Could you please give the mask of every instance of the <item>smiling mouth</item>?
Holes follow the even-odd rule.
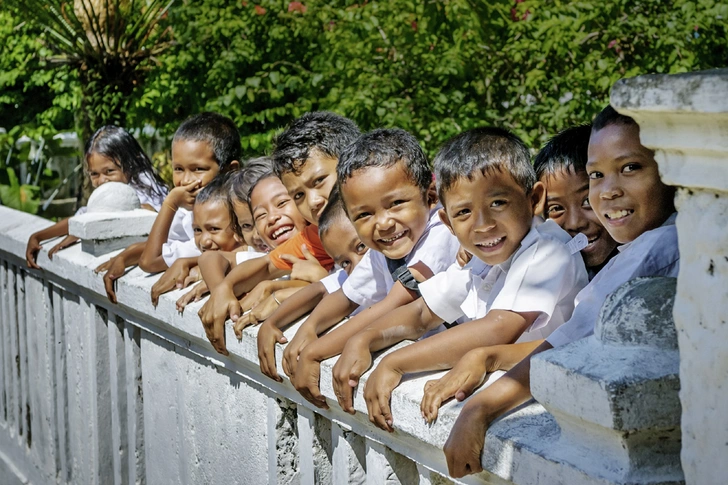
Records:
[[[272,240],[276,240],[283,235],[289,232],[294,228],[290,225],[286,225],[279,228],[272,233],[271,232],[270,239]]]
[[[621,219],[630,215],[634,213],[634,210],[630,209],[623,209],[621,210],[613,211],[605,213],[605,217],[609,220],[616,220]]]
[[[487,242],[476,244],[477,247],[482,248],[487,250],[496,246],[503,242],[505,240],[505,236],[498,238]]]
[[[402,238],[409,231],[405,230],[398,233],[388,238],[380,238],[379,241],[385,244],[390,244]]]

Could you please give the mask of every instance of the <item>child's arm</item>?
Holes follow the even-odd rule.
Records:
[[[207,251],[198,257],[198,263],[202,278],[210,291],[212,291],[223,282],[226,276],[235,265],[236,261],[236,253],[232,252],[212,251]]]
[[[47,228],[32,234],[29,239],[26,248],[26,263],[29,268],[40,269],[37,263],[37,255],[42,247],[40,243],[46,240],[62,236],[68,235],[68,218],[67,218]]]
[[[351,337],[346,341],[340,357],[332,370],[334,390],[340,405],[344,411],[353,414],[353,390],[357,385],[362,374],[368,370],[372,362],[371,353],[393,345],[404,340],[414,340],[425,334],[429,330],[444,322],[426,306],[423,298],[419,298],[413,302],[395,309]]]
[[[167,269],[167,265],[162,256],[162,246],[167,242],[171,225],[177,211],[180,206],[184,204],[190,206],[194,203],[195,195],[200,183],[197,181],[185,186],[176,187],[172,189],[165,199],[156,218],[148,238],[147,243],[139,260],[139,267],[143,270],[149,273],[155,273],[163,271]]]
[[[492,310],[483,318],[461,324],[444,332],[414,343],[385,356],[367,380],[364,395],[368,407],[370,419],[383,429],[390,431],[392,419],[389,410],[389,401],[392,390],[396,388],[404,374],[423,371],[450,369],[462,355],[475,348],[514,342],[535,320],[539,316],[539,312],[518,313],[504,310]]]
[[[311,284],[308,281],[289,279],[287,280],[265,280],[256,285],[254,289],[247,293],[240,303],[242,312],[246,312],[256,307],[274,293],[281,292],[281,303],[285,299],[284,295],[289,296],[283,291],[293,288],[300,289]]]
[[[530,399],[530,363],[533,356],[553,347],[548,342],[544,342],[531,353],[503,376],[486,389],[472,397],[463,407],[451,431],[448,439],[443,448],[446,458],[450,475],[456,478],[462,477],[471,473],[476,473],[482,470],[480,458],[484,443],[486,431],[492,421],[507,411],[511,410]]]
[[[198,257],[192,257],[188,258],[178,258],[163,274],[153,286],[151,290],[151,299],[154,306],[157,307],[159,296],[175,289],[181,289],[192,283],[187,279],[190,274],[190,270],[198,265]]]
[[[439,408],[443,402],[453,398],[460,402],[470,396],[484,381],[487,374],[500,370],[510,370],[545,341],[537,340],[518,344],[508,344],[477,348],[465,354],[451,370],[443,378],[427,381],[424,387],[425,391],[421,404],[421,413],[427,422],[431,423],[437,418]]]
[[[286,271],[273,266],[268,255],[246,261],[235,267],[229,272],[222,282],[212,289],[210,297],[200,310],[198,314],[203,324],[207,336],[216,351],[224,355],[228,355],[225,344],[224,324],[229,316],[235,323],[242,313],[237,294],[241,295],[251,290],[259,283],[264,280],[277,278],[285,275]]]
[[[283,381],[277,372],[275,358],[275,343],[285,344],[287,340],[280,329],[296,320],[314,309],[328,293],[323,283],[317,281],[302,289],[282,302],[280,306],[263,322],[257,336],[258,354],[261,370],[264,374],[279,382]]]
[[[313,367],[318,368],[321,361],[340,353],[348,339],[373,322],[399,307],[412,302],[417,297],[416,293],[404,287],[398,280],[384,299],[358,314],[329,333],[313,342],[301,350],[296,369],[292,381],[297,390],[307,399],[314,404],[320,407],[322,402],[325,406],[325,399],[321,396],[318,386],[318,370],[314,372]]]
[[[140,242],[131,245],[116,256],[99,266],[94,270],[96,273],[105,272],[103,279],[108,299],[113,303],[117,303],[115,291],[115,281],[125,274],[126,268],[130,266],[136,265],[144,249],[146,242]]]

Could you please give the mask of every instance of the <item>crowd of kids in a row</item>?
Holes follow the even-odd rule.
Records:
[[[224,324],[230,318],[239,339],[245,326],[261,323],[257,338],[261,372],[281,382],[274,352],[283,350],[282,370],[302,396],[322,409],[330,405],[319,389],[320,362],[339,354],[332,376],[338,405],[353,414],[353,391],[372,364],[372,353],[409,339],[417,341],[386,355],[368,377],[362,390],[371,422],[390,432],[397,426],[389,405],[392,392],[406,374],[451,369],[447,374],[426,384],[421,405],[423,420],[433,422],[443,401],[467,399],[495,370],[508,372],[465,403],[444,448],[451,475],[457,477],[480,471],[485,432],[492,420],[528,400],[530,356],[590,335],[605,297],[631,278],[643,276],[677,276],[679,257],[675,227],[674,190],[661,182],[653,152],[641,145],[638,124],[607,106],[589,125],[571,127],[554,136],[531,161],[529,150],[517,136],[503,129],[486,127],[468,130],[445,142],[430,165],[416,138],[402,129],[379,129],[362,134],[351,120],[329,112],[310,112],[295,120],[276,138],[272,155],[242,162],[239,133],[231,120],[215,113],[202,113],[183,122],[172,139],[173,188],[168,192],[137,142],[125,130],[111,126],[100,128],[85,147],[87,172],[94,187],[110,181],[132,185],[144,206],[159,212],[147,241],[132,245],[99,267],[111,302],[116,302],[114,283],[133,264],[150,273],[163,272],[151,291],[154,304],[162,293],[195,285],[177,301],[178,310],[209,295],[198,313],[208,338],[218,353],[227,354]],[[27,249],[27,265],[35,268],[41,241],[68,233],[68,222],[64,221],[31,236]],[[289,343],[282,330],[308,313]],[[68,237],[49,251],[48,257],[74,241]]]

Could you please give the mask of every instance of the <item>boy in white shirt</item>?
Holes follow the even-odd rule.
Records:
[[[638,124],[632,119],[619,114],[609,105],[594,120],[589,144],[587,170],[590,179],[589,198],[591,206],[614,240],[621,244],[620,251],[577,296],[575,309],[571,319],[541,343],[496,346],[484,350],[474,359],[467,353],[456,368],[441,380],[454,381],[457,400],[463,400],[478,386],[485,372],[497,369],[509,370],[507,374],[468,401],[463,407],[444,448],[450,474],[455,477],[480,471],[485,432],[495,418],[530,399],[529,380],[530,360],[533,355],[592,334],[600,310],[606,296],[631,279],[646,276],[678,276],[679,255],[675,225],[674,188],[662,184],[653,152],[640,144]],[[423,408],[423,415],[433,412]]]
[[[337,169],[338,184],[348,215],[361,239],[370,249],[339,290],[326,296],[300,328],[284,352],[283,369],[299,392],[317,407],[328,408],[327,403],[318,386],[320,362],[341,352],[347,339],[378,318],[403,305],[410,303],[420,296],[416,284],[445,269],[454,262],[459,246],[457,240],[440,221],[431,171],[424,154],[416,139],[402,129],[378,129],[362,136],[342,153]],[[321,338],[317,336],[339,322],[359,306],[367,308]]]
[[[444,322],[467,321],[455,327],[422,340],[386,356],[368,379],[364,394],[371,420],[382,429],[392,431],[392,418],[388,403],[392,392],[404,373],[446,369],[456,364],[459,356],[476,347],[544,338],[572,315],[574,297],[587,283],[587,275],[579,250],[587,244],[584,236],[573,239],[555,223],[541,219],[545,197],[544,185],[537,181],[528,150],[518,137],[499,128],[478,128],[462,133],[446,143],[435,158],[435,170],[440,198],[445,206],[439,216],[457,237],[461,246],[474,256],[462,269],[457,263],[419,285],[422,298],[387,315],[350,340],[334,369],[334,388],[344,409],[352,413],[351,390],[371,362],[370,351],[379,350],[405,339],[416,338]]]

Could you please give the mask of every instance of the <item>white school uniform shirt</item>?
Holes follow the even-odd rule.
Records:
[[[246,261],[257,258],[261,257],[266,256],[266,253],[261,252],[257,251],[252,247],[248,247],[246,251],[239,251],[235,253],[236,260],[236,264],[239,265]]]
[[[570,320],[546,339],[554,347],[558,347],[593,334],[595,325],[602,306],[608,295],[626,282],[638,277],[655,276],[677,277],[679,269],[679,254],[677,234],[675,226],[676,213],[673,213],[661,227],[643,233],[632,242],[619,246],[619,254],[612,258],[607,264],[577,296],[575,310]]]
[[[588,276],[580,251],[587,243],[586,237],[582,235],[573,238],[553,221],[535,217],[530,230],[523,239],[518,249],[504,262],[492,267],[475,257],[464,267],[454,264],[444,272],[419,285],[424,301],[435,314],[447,322],[461,322],[483,318],[490,310],[506,310],[516,312],[540,312],[539,316],[516,342],[522,342],[543,339],[571,317],[574,307],[574,297],[588,284]]]
[[[384,299],[394,285],[394,281],[388,269],[385,255],[370,248],[341,287],[348,299],[364,308],[368,307]],[[423,234],[405,259],[407,265],[412,266],[419,262],[423,263],[435,274],[446,270],[455,260],[459,245],[457,239],[441,221],[438,214],[441,204],[430,211],[430,217]]]
[[[181,258],[196,257],[202,254],[194,243],[194,232],[192,226],[192,211],[180,207],[175,214],[169,230],[167,242],[162,245],[162,257],[169,268],[177,259]]]
[[[158,213],[161,208],[163,202],[168,192],[167,188],[156,183],[156,181],[146,173],[141,173],[139,179],[142,185],[129,184],[135,191],[140,201],[140,204],[147,204],[154,208]],[[87,212],[87,207],[83,206],[77,210],[75,214],[76,216],[84,214]],[[147,194],[147,187],[157,188],[157,191],[152,191],[152,196]]]

